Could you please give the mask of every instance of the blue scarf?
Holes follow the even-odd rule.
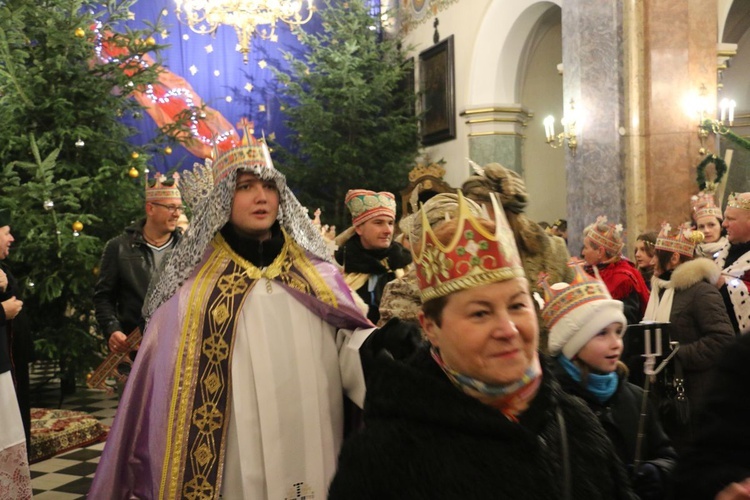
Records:
[[[619,378],[616,372],[614,371],[605,375],[589,373],[586,383],[586,388],[590,393],[594,395],[599,402],[604,403],[609,400],[617,389],[619,382]],[[559,363],[572,378],[577,382],[582,382],[580,369],[569,359],[565,356],[561,354],[557,359]]]

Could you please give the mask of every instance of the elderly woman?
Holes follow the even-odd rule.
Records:
[[[415,249],[417,276],[423,304],[418,318],[430,343],[405,362],[394,361],[381,354],[379,369],[369,378],[364,430],[346,442],[339,458],[339,468],[329,490],[329,499],[427,498],[432,499],[481,498],[524,499],[528,498],[611,499],[632,498],[626,474],[600,424],[582,402],[563,393],[537,352],[539,329],[532,299],[510,228],[501,211],[495,204],[496,223],[470,216],[460,200],[459,218],[425,230],[421,242]]]

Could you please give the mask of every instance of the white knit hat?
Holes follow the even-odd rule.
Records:
[[[612,323],[621,323],[624,329],[627,325],[623,303],[612,299],[605,285],[598,279],[588,276],[580,265],[574,265],[575,277],[571,284],[559,283],[550,286],[544,280],[542,287],[545,293],[546,305],[542,312],[543,320],[549,329],[548,352],[554,357],[560,353],[571,359],[596,335]]]

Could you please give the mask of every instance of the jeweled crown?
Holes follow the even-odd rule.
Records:
[[[177,199],[181,199],[181,195],[178,187],[180,174],[174,173],[171,178],[168,178],[162,174],[158,174],[154,177],[148,180],[146,184],[145,195],[145,200],[148,202],[157,202]]]
[[[693,230],[689,222],[682,224],[675,235],[670,235],[672,227],[666,222],[664,222],[655,244],[655,249],[670,252],[675,252],[688,257],[693,257],[696,244],[701,243],[704,239],[703,233],[697,230]]]
[[[458,216],[456,231],[447,245],[441,244],[422,212],[422,232],[419,245],[412,249],[422,303],[460,290],[525,276],[513,234],[503,211],[493,194],[492,203],[494,208],[496,228],[494,234],[487,230],[471,213],[460,189],[458,195]]]
[[[267,148],[265,143],[255,138],[250,127],[244,126],[244,135],[240,144],[233,142],[232,147],[226,150],[221,150],[214,147],[213,158],[213,180],[215,186],[229,174],[241,167],[244,169],[262,168],[268,165],[267,160]]]
[[[568,265],[574,269],[574,277],[569,286],[565,284],[564,288],[555,288],[555,284],[549,284],[547,276],[543,277],[539,284],[544,294],[545,306],[541,311],[542,318],[547,328],[551,329],[560,319],[573,310],[585,304],[595,301],[613,299],[605,285],[598,276],[598,271],[594,268],[597,277],[590,276],[584,269],[582,261],[572,260]]]
[[[702,191],[691,197],[691,204],[693,211],[693,219],[697,221],[700,218],[708,216],[712,216],[723,220],[723,215],[720,207],[717,207],[713,193]]]
[[[585,236],[589,238],[600,246],[602,246],[615,254],[621,252],[624,245],[622,241],[623,233],[623,228],[621,224],[616,224],[608,223],[606,216],[599,216],[594,224],[591,225]]]
[[[750,210],[750,196],[742,196],[749,193],[731,193],[728,198],[727,204],[727,208],[734,208],[746,210]]]

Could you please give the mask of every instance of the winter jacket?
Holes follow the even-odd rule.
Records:
[[[380,359],[381,367],[368,381],[368,391],[365,406],[365,429],[345,442],[339,458],[338,470],[329,490],[329,499],[484,499],[488,498],[521,499],[563,498],[563,464],[569,464],[571,475],[571,498],[576,500],[633,498],[626,474],[603,430],[590,410],[578,399],[565,394],[546,366],[538,393],[518,423],[510,421],[497,410],[463,393],[450,382],[431,357],[427,348],[422,348],[406,363]],[[567,461],[562,450],[563,432],[568,446]]]
[[[599,400],[579,382],[575,381],[559,364],[555,363],[553,370],[565,392],[582,399],[598,418],[614,446],[617,455],[626,466],[633,466],[635,459],[640,417],[644,394],[641,388],[628,382],[623,370],[619,374],[618,387],[610,399],[603,403]],[[644,422],[644,435],[641,445],[641,454],[639,458],[642,463],[651,463],[658,468],[661,476],[662,490],[666,494],[670,490],[671,476],[677,460],[677,455],[662,427],[656,409],[651,402],[647,402],[646,418]]]
[[[741,482],[750,477],[750,427],[748,420],[750,409],[750,335],[742,335],[725,348],[717,363],[717,367],[711,379],[703,405],[696,413],[696,437],[689,449],[679,462],[675,474],[675,498],[682,500],[713,500],[720,491],[732,482]]]
[[[121,331],[127,335],[140,324],[142,313],[142,309],[150,281],[156,272],[156,268],[152,252],[143,238],[143,227],[145,223],[144,219],[125,229],[123,233],[109,241],[106,245],[101,259],[99,278],[95,286],[94,299],[97,321],[106,338],[116,331]],[[172,249],[176,245],[182,235],[179,229],[172,233]]]

